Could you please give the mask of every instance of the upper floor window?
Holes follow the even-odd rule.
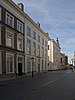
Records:
[[[23,33],[23,23],[19,21],[17,21],[17,29],[18,31]]]
[[[23,37],[19,35],[17,37],[17,49],[23,51]]]
[[[38,35],[38,42],[40,42],[40,35]]]
[[[45,58],[47,58],[47,49],[45,49]]]
[[[42,47],[42,56],[44,59],[44,47]]]
[[[11,32],[7,30],[6,33],[6,46],[8,46],[14,48],[14,34]]]
[[[31,54],[31,40],[27,39],[27,54]]]
[[[33,39],[37,40],[36,39],[36,33],[37,32],[33,31]]]
[[[38,43],[37,50],[37,56],[40,56],[40,45]]]
[[[44,39],[42,37],[42,43],[44,46]]]
[[[47,47],[47,41],[45,41],[45,47]]]
[[[0,21],[1,19],[1,7],[0,9]]]
[[[6,11],[6,24],[7,24],[12,27],[14,27],[14,17],[8,13]]]
[[[27,35],[30,36],[31,36],[31,28],[27,26]]]
[[[36,55],[36,44],[37,43],[33,42],[33,55]]]

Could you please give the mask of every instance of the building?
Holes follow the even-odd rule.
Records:
[[[60,47],[58,37],[56,41],[54,39],[50,39],[49,37],[48,44],[48,59],[49,63],[48,70],[56,70],[60,69]]]
[[[75,65],[75,52],[74,50],[73,59],[71,59],[71,63],[74,67]]]
[[[42,72],[46,72],[44,71],[48,70],[47,65],[48,61],[47,63],[48,54],[47,52],[48,50],[48,33],[46,33],[41,29],[40,24],[41,23],[35,23],[24,11],[24,7],[22,3],[17,4],[17,5],[11,0],[0,0],[0,74],[11,75],[17,75],[15,74],[21,75],[26,73],[37,72],[35,73]]]
[[[13,75],[17,73],[17,74],[22,75],[22,73],[25,73],[24,63],[25,55],[25,46],[24,48],[25,44],[24,46],[25,36],[24,32],[25,22],[24,24],[25,19],[23,9],[20,9],[19,6],[21,6],[19,5],[24,6],[21,4],[16,5],[12,0],[0,0],[0,74]]]
[[[66,65],[65,67],[65,53],[59,53],[61,54],[60,63],[61,64],[60,69],[65,69]]]
[[[47,53],[48,49],[48,34],[43,31],[40,26],[40,23],[35,23],[26,13],[25,18],[25,46],[26,44],[25,48],[26,46],[25,51],[25,73],[31,73],[33,71],[37,73],[38,71],[38,73],[41,72],[45,72],[47,69],[47,65],[48,51]]]

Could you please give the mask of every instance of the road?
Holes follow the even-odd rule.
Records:
[[[41,75],[37,75],[36,77],[30,78],[32,77],[27,78],[23,78],[18,80],[15,80],[15,81],[11,83],[6,85],[0,86],[0,100],[75,100],[75,71],[73,72],[70,70],[66,71],[54,71],[46,73]]]

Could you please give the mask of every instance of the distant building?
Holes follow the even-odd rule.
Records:
[[[48,42],[48,53],[49,65],[48,69],[51,70],[55,70],[60,69],[60,47],[58,37],[56,41],[53,39],[49,39]]]
[[[61,53],[61,56],[60,61],[61,65],[60,69],[65,69],[67,67],[68,63],[68,57],[65,53]]]
[[[75,65],[75,52],[74,50],[73,59],[71,59],[71,63],[74,67]]]

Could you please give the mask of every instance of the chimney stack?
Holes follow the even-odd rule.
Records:
[[[21,3],[19,3],[17,4],[19,8],[23,11],[24,11],[24,5]]]
[[[40,23],[38,21],[37,23],[38,27],[40,27]]]

